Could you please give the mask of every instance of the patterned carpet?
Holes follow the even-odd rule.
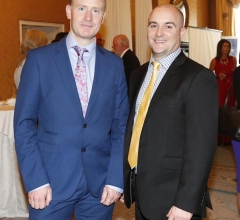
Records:
[[[210,194],[213,206],[213,211],[208,209],[208,218],[205,220],[235,220],[240,219],[237,208],[236,195],[237,180],[236,175],[236,166],[235,159],[232,146],[218,146],[217,149],[214,160],[214,162],[209,179],[208,184],[210,190]]]
[[[207,209],[208,216],[205,220],[235,220],[240,219],[237,209],[236,198],[236,188],[237,184],[236,173],[236,167],[234,155],[232,146],[218,146],[216,152],[213,165],[209,179],[208,184],[210,190],[210,194],[213,207],[213,210]],[[115,204],[116,206],[114,211],[113,220],[134,220],[134,207],[128,210],[124,206],[124,205],[119,202]]]
[[[208,210],[208,216],[205,220],[235,220],[240,219],[237,209],[236,198],[236,187],[237,183],[236,176],[236,166],[232,146],[218,146],[214,160],[214,162],[211,173],[209,179],[208,186],[209,184],[211,198],[214,210]],[[125,207],[119,200],[116,204],[112,220],[134,220],[134,206],[130,209],[125,208]],[[13,220],[27,220],[27,218],[14,218]],[[10,220],[10,218],[4,218],[4,220]]]
[[[208,185],[210,189],[219,191],[227,193],[231,193],[235,194],[236,192],[237,183],[236,174],[236,167],[234,155],[232,146],[218,146],[214,160],[214,162],[211,173],[209,179]]]

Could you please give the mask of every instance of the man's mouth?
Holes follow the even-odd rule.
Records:
[[[165,43],[166,41],[167,40],[158,39],[154,39],[154,42],[157,43]]]
[[[90,24],[81,24],[82,27],[87,28],[92,28],[94,26]]]

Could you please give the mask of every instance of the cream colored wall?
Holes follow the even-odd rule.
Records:
[[[19,20],[24,20],[44,22],[57,23],[61,23],[65,24],[65,31],[69,31],[69,23],[66,17],[65,12],[65,7],[69,0],[6,0],[2,0],[0,3],[1,12],[0,15],[0,29],[1,27],[0,43],[0,100],[6,99],[10,97],[12,93],[12,89],[14,85],[13,75],[16,67],[16,63],[19,55],[20,36],[19,35]]]
[[[0,53],[0,100],[6,99],[10,97],[12,93],[12,89],[14,84],[13,76],[19,54],[19,25],[18,20],[24,20],[55,23],[61,23],[65,24],[65,31],[69,31],[69,22],[66,18],[65,11],[65,7],[68,2],[68,0],[6,0],[2,0],[0,3],[0,8],[2,9],[0,15],[0,29],[1,27],[0,44],[1,48]],[[187,0],[189,8],[189,25],[203,27],[207,26],[209,21],[207,9],[208,7],[208,0]],[[158,4],[167,3],[171,0],[152,0],[154,6]],[[134,0],[131,0],[132,9],[134,6]],[[133,24],[133,32],[135,28]],[[133,39],[135,35],[134,33],[133,34]]]

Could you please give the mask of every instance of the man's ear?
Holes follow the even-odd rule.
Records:
[[[101,23],[102,25],[104,22],[104,20],[106,15],[106,11],[105,11],[102,18]]]
[[[186,32],[186,28],[184,27],[180,30],[180,34],[181,38],[182,39]]]
[[[72,6],[68,5],[66,7],[66,14],[68,19],[71,19],[71,7]]]

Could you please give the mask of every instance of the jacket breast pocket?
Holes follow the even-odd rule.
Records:
[[[177,170],[181,169],[182,165],[182,158],[172,157],[164,157],[162,161],[162,168],[165,169],[172,169]]]
[[[165,106],[170,105],[177,105],[178,104],[178,100],[176,99],[165,99],[164,97],[164,99],[158,102],[157,104],[158,106],[162,106],[167,105]]]

